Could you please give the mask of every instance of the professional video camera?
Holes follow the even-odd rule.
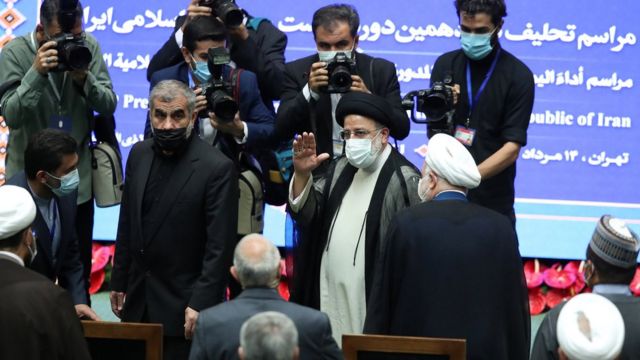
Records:
[[[200,0],[199,5],[204,6],[210,7],[215,15],[221,19],[226,26],[231,28],[239,26],[242,24],[244,17],[243,11],[239,9],[233,0]]]
[[[202,85],[202,94],[207,98],[207,111],[214,112],[217,118],[223,122],[229,122],[233,120],[238,110],[238,105],[232,96],[233,92],[233,86],[230,82],[223,80],[223,70],[225,65],[230,63],[230,55],[228,49],[222,47],[217,48],[210,48],[208,51],[208,67],[212,76],[209,82]]]
[[[451,88],[452,80],[448,74],[442,82],[434,82],[430,89],[412,91],[406,94],[402,100],[402,105],[405,110],[411,110],[411,118],[413,122],[421,124],[427,124],[427,134],[428,138],[438,133],[445,133],[453,136],[454,129],[453,125],[454,103],[453,92]],[[426,116],[426,120],[417,116],[416,112],[422,113]]]
[[[345,93],[349,91],[352,85],[352,75],[356,74],[356,65],[354,60],[350,58],[343,52],[338,52],[332,60],[328,61],[326,67],[329,79],[325,92],[330,93]]]
[[[60,9],[57,15],[59,24],[63,32],[51,40],[57,43],[56,48],[59,60],[58,65],[54,71],[87,70],[92,59],[92,55],[90,50],[85,44],[84,35],[75,35],[71,32],[83,14],[78,8],[78,0],[64,0],[60,2]]]

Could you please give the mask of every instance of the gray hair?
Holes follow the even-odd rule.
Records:
[[[196,96],[193,90],[188,87],[185,83],[175,80],[163,80],[154,86],[150,93],[149,98],[151,109],[153,109],[154,100],[158,99],[163,102],[172,102],[176,97],[183,96],[186,98],[188,105],[188,116],[190,119],[195,109],[196,100]]]
[[[292,320],[283,313],[271,311],[256,314],[243,323],[240,333],[240,345],[242,349],[245,360],[259,360],[263,359],[278,360],[289,360],[294,358],[298,344],[298,332]]]
[[[268,240],[262,236],[257,234],[249,234],[241,239],[235,249],[233,262],[240,282],[243,288],[258,287],[273,287],[277,286],[279,279],[280,262],[281,258],[278,249]]]

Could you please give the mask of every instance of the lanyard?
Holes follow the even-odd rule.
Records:
[[[471,71],[470,64],[471,63],[467,62],[466,72],[467,84],[467,89],[469,105],[469,110],[468,115],[466,121],[466,127],[469,128],[471,115],[492,74],[494,71],[500,55],[501,50],[502,49],[498,48],[496,54],[488,71],[477,93],[474,98],[472,92],[472,88]]]
[[[56,226],[58,213],[56,201],[55,199],[51,199],[52,205],[50,205],[50,212],[49,216],[52,220],[51,223],[50,234],[50,238],[53,244],[54,240],[56,231]]]

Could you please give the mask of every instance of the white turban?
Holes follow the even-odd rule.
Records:
[[[566,303],[560,312],[557,323],[557,336],[559,345],[563,352],[572,360],[604,360],[615,359],[619,354],[623,345],[625,334],[624,322],[618,309],[612,302],[602,296],[591,293],[585,293],[576,296]]]
[[[442,133],[434,135],[429,141],[425,159],[426,165],[440,177],[446,180],[449,184],[470,189],[477,187],[480,183],[481,177],[474,159],[464,146],[459,141],[452,137]]]
[[[36,216],[36,206],[30,193],[23,188],[10,185],[5,185],[0,187],[0,240],[8,238],[25,229],[32,224]]]

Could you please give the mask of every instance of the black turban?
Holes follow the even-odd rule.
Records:
[[[401,127],[397,119],[394,119],[393,113],[391,107],[385,98],[376,95],[360,92],[348,92],[342,96],[337,106],[336,113],[336,121],[342,127],[344,127],[344,120],[347,115],[361,115],[372,119],[390,129],[390,135],[397,139],[402,132]]]

